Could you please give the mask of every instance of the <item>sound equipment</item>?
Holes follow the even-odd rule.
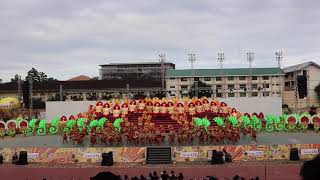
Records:
[[[307,96],[308,95],[307,86],[307,79],[306,75],[300,76],[302,75],[298,76],[297,75],[297,80],[298,94],[300,99],[301,99]]]
[[[28,163],[28,158],[27,151],[20,151],[18,160],[16,164],[19,165],[27,165]]]
[[[18,160],[18,155],[15,153],[12,157],[12,164],[16,164]]]
[[[101,166],[112,166],[113,164],[113,152],[108,152],[110,153],[102,153],[102,159]]]
[[[0,164],[3,164],[3,156],[4,155],[0,154]]]
[[[227,153],[226,155],[225,153],[225,162],[232,162],[232,158],[231,154]]]
[[[290,158],[288,158],[292,161],[296,161],[300,160],[298,150],[298,148],[291,148],[290,153]]]
[[[224,164],[223,156],[223,152],[222,151],[218,151],[214,150],[212,152],[212,157],[211,164]]]

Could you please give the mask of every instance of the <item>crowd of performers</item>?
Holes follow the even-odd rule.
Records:
[[[195,117],[205,117],[210,114],[213,116],[227,117],[231,115],[238,116],[242,115],[233,108],[229,108],[226,103],[220,103],[214,99],[211,103],[205,98],[200,99],[195,99],[189,102],[185,99],[184,103],[177,101],[168,102],[164,99],[161,104],[159,100],[150,100],[146,99],[137,101],[133,100],[129,102],[125,102],[121,105],[115,101],[114,107],[110,102],[105,103],[99,102],[95,106],[90,106],[88,116],[92,118],[97,119],[104,117],[108,119],[123,118],[121,125],[121,131],[117,130],[111,122],[107,122],[103,128],[97,128],[93,127],[89,131],[85,128],[79,130],[76,123],[72,130],[63,134],[63,142],[82,145],[86,139],[90,141],[92,145],[99,144],[110,146],[127,144],[128,145],[148,145],[153,144],[158,145],[166,143],[172,144],[186,144],[191,145],[195,143],[204,144],[235,144],[242,138],[249,136],[252,141],[256,141],[256,132],[252,127],[233,126],[230,122],[226,122],[225,126],[218,126],[213,123],[207,128],[195,126]],[[154,123],[153,119],[159,117],[169,117],[174,123],[165,126]],[[130,122],[130,117],[135,114],[139,114],[138,123]]]

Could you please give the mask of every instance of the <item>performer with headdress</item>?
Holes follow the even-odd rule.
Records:
[[[208,100],[206,99],[208,98],[204,98],[202,101],[203,107],[205,112],[208,112],[206,113],[210,112],[210,105]]]
[[[225,102],[221,102],[220,104],[221,110],[223,114],[224,117],[227,117],[229,112],[227,104]]]
[[[161,115],[163,115],[167,114],[167,108],[168,110],[167,103],[166,102],[162,102],[161,104],[160,111]]]
[[[168,102],[168,113],[171,115],[175,113],[175,108],[173,103],[172,102]]]
[[[189,103],[188,107],[189,115],[194,116],[196,112],[195,109],[194,103],[192,102],[190,103]]]
[[[95,116],[98,120],[101,116],[102,114],[103,103],[100,101],[99,100],[96,104],[95,111]]]
[[[113,108],[113,115],[114,119],[116,119],[120,117],[121,116],[121,112],[120,107],[117,103]]]
[[[182,103],[178,103],[176,106],[177,113],[180,114],[184,114],[185,113],[185,109],[183,104]]]
[[[129,105],[129,113],[135,113],[136,111],[136,101],[135,100],[131,100],[131,101]]]
[[[153,111],[153,104],[151,100],[148,100],[146,103],[146,109],[148,113],[152,113]]]
[[[111,108],[111,107],[110,103],[106,102],[103,106],[102,113],[103,111],[103,116],[106,118],[108,118],[110,114]]]
[[[63,116],[59,119],[63,122],[66,122],[67,120],[66,116]]]
[[[129,111],[129,108],[127,107],[129,107],[127,103],[128,102],[124,102],[121,107],[121,112],[122,116],[127,116]]]
[[[203,106],[200,100],[197,100],[196,103],[195,107],[196,109],[196,114],[201,115],[202,115],[203,111]]]
[[[219,116],[219,107],[217,103],[213,101],[211,103],[211,110],[214,115],[215,116]]]
[[[154,107],[153,108],[153,114],[155,115],[159,115],[160,111],[160,103],[158,102],[156,102]]]
[[[146,104],[145,100],[140,99],[138,105],[138,110],[139,112],[143,112],[145,109]]]

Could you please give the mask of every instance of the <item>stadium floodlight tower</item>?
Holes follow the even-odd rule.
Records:
[[[166,55],[164,54],[159,54],[159,61],[161,64],[161,78],[162,88],[162,92],[164,91],[165,85],[165,69],[164,64],[166,60]]]
[[[222,90],[223,92],[222,92],[224,95],[224,90],[225,82],[224,83],[225,78],[222,76],[224,76],[223,65],[225,58],[224,54],[225,53],[222,52],[218,53],[218,61],[220,65],[220,76],[222,84]]]
[[[276,58],[276,60],[278,64],[278,76],[279,92],[279,96],[281,97],[282,88],[281,75],[281,62],[283,58],[283,53],[281,51],[277,51],[275,52]]]
[[[192,86],[192,84],[193,86],[195,81],[194,80],[195,73],[194,70],[194,65],[196,60],[195,55],[194,53],[191,53],[187,55],[189,55],[189,60],[191,67],[191,79],[189,83],[189,87],[191,88],[189,88],[191,91]]]
[[[252,69],[252,63],[254,59],[254,52],[248,51],[247,54],[247,60],[249,63],[249,94],[250,92],[249,97],[253,96],[252,95],[252,78],[253,74]]]

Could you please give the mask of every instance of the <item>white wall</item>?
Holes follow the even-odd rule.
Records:
[[[236,108],[236,109],[242,113],[246,113],[247,112],[253,114],[251,113],[258,112],[256,113],[262,112],[265,114],[270,114],[281,115],[282,113],[282,101],[281,97],[241,97],[239,98],[229,98],[219,99],[220,103],[222,101],[227,102],[228,106]]]
[[[223,101],[227,103],[229,107],[234,107],[239,111],[243,113],[247,112],[250,113],[258,112],[256,113],[262,112],[265,114],[269,114],[282,115],[282,101],[280,97],[244,97],[242,98],[231,98],[219,99],[220,103]],[[86,112],[91,104],[95,105],[96,101],[57,101],[53,102],[46,102],[46,117],[49,121],[56,117],[60,117],[64,115],[68,117],[71,115],[76,115],[81,112]]]
[[[96,104],[96,101],[49,101],[47,102],[46,103],[46,120],[47,118],[50,122],[53,118],[64,116],[66,116],[68,119],[70,115],[76,115],[81,112],[87,112],[89,107],[91,104],[94,105]]]

